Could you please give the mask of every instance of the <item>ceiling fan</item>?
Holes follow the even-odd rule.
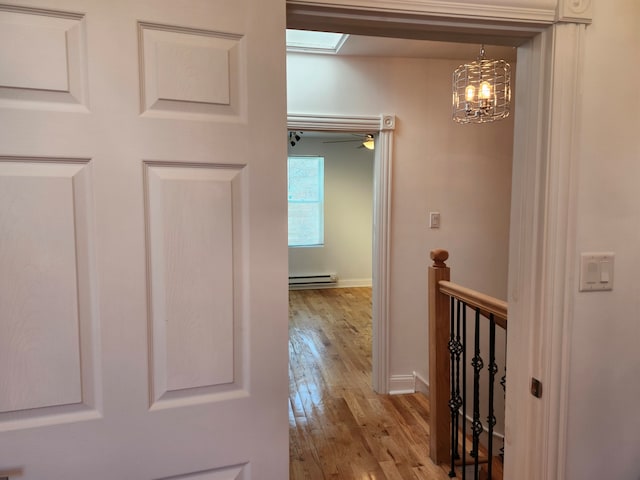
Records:
[[[324,141],[323,143],[339,143],[354,142],[358,142],[361,144],[356,148],[366,148],[372,151],[375,147],[375,140],[373,134],[351,134],[359,138],[355,139],[331,140]]]

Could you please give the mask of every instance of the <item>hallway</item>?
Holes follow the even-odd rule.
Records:
[[[385,396],[375,394],[371,389],[371,288],[345,288],[344,289],[296,290],[289,292],[289,324],[290,388],[289,422],[290,428],[290,480],[311,479],[448,480],[445,470],[433,464],[428,457],[429,427],[428,423],[429,401],[423,394]]]

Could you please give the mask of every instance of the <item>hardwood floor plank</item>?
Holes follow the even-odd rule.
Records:
[[[444,469],[433,464],[428,457],[429,409],[428,399],[422,394],[389,396],[375,394],[371,387],[371,288],[347,288],[343,289],[308,290],[291,291],[289,298],[289,323],[290,387],[289,410],[290,438],[290,480],[350,479],[401,480],[449,480]]]

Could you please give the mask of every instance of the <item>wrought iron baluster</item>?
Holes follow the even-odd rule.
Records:
[[[451,419],[451,468],[449,474],[451,478],[455,477],[455,461],[460,458],[459,449],[460,421],[460,416],[459,411],[462,404],[462,400],[460,396],[460,359],[463,348],[460,338],[460,328],[461,302],[452,297],[451,301],[450,326],[450,339],[449,344],[451,368],[451,394],[449,403]]]
[[[483,367],[483,361],[480,355],[480,310],[476,307],[475,310],[474,355],[472,360],[472,364],[474,371],[473,402],[472,441],[472,454],[475,460],[474,465],[474,476],[477,480],[479,473],[479,439],[483,429],[480,419],[480,373]]]
[[[455,411],[456,411],[455,392],[455,362],[457,347],[455,340],[455,300],[452,296],[450,299],[450,337],[448,345],[450,356],[450,397],[449,402],[450,414],[451,436],[450,461],[450,467],[449,477],[455,477],[455,460],[457,453],[456,433],[457,425]]]
[[[462,480],[466,480],[466,455],[467,451],[466,444],[466,426],[467,422],[466,418],[467,390],[466,380],[467,376],[466,372],[467,370],[467,354],[466,349],[467,327],[466,315],[467,311],[467,306],[464,302],[460,302],[462,310],[462,338],[463,340],[462,357],[462,420],[463,426],[461,434],[462,438]]]
[[[490,313],[489,336],[489,364],[488,368],[489,376],[489,411],[487,420],[488,424],[488,457],[489,461],[488,468],[488,478],[492,479],[493,439],[493,433],[496,422],[494,407],[494,396],[495,376],[498,370],[495,357],[495,348],[496,326],[494,319],[494,315]]]
[[[461,328],[461,312],[462,308],[460,300],[458,301],[457,308],[456,342],[459,347],[456,358],[456,390],[455,392],[456,398],[456,460],[460,459],[459,449],[458,447],[460,438],[460,408],[462,405],[462,401],[460,388],[461,378],[460,372],[461,366],[461,356],[464,346],[461,340],[460,330]]]
[[[500,383],[503,389],[503,398],[507,399],[506,398],[506,346],[505,348],[505,360],[504,373],[500,381]],[[504,460],[505,439],[503,436],[502,443],[502,447],[500,448],[500,452],[499,454],[503,462]],[[505,342],[506,344],[506,340],[505,338]]]

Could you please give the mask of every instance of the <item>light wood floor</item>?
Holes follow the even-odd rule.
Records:
[[[429,400],[422,394],[387,396],[373,393],[371,386],[371,288],[349,288],[343,289],[306,290],[291,291],[289,297],[290,406],[289,411],[290,437],[290,480],[310,479],[450,480],[445,470],[433,464],[428,457],[429,425]]]

